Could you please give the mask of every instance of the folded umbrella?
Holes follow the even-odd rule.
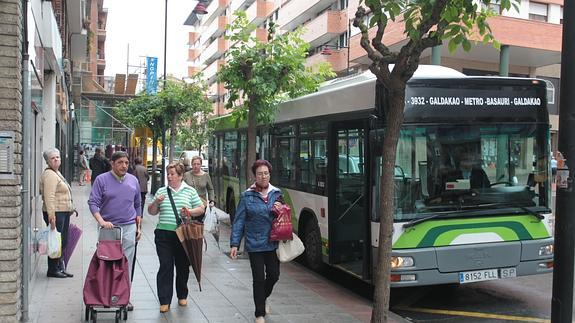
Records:
[[[193,221],[190,223],[184,223],[177,228],[176,232],[191,265],[201,292],[201,274],[202,260],[203,234],[203,224],[200,222]]]
[[[81,236],[82,232],[82,231],[79,227],[72,223],[69,224],[68,232],[67,243],[63,250],[62,251],[62,257],[64,262],[66,266],[67,267],[72,254]]]

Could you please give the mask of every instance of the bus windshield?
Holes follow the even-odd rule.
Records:
[[[509,212],[510,208],[526,209],[538,211],[548,210],[549,204],[549,154],[547,130],[545,125],[528,124],[460,125],[435,125],[407,126],[402,129],[398,145],[394,176],[395,198],[395,221],[410,221],[426,217],[435,213],[457,214],[456,210],[477,210],[477,216]],[[381,157],[376,160],[376,173],[380,169]],[[379,180],[374,183],[378,192]]]

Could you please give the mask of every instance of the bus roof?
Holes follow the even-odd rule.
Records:
[[[533,90],[529,97],[539,96],[544,98],[546,94],[540,92],[541,85],[545,89],[545,81],[524,78],[482,77],[471,77],[447,67],[432,65],[420,65],[408,83],[408,87],[406,91],[406,122],[440,122],[443,117],[447,116],[450,121],[457,121],[453,117],[453,112],[463,117],[468,113],[472,115],[478,110],[477,106],[487,106],[480,100],[473,101],[476,105],[447,106],[456,101],[450,100],[460,93],[467,91],[466,95],[473,98],[492,95],[499,96],[505,91],[509,92],[510,100],[494,101],[502,104],[491,107],[498,110],[497,114],[501,115],[505,113],[500,106],[507,102],[513,102],[514,97],[518,97],[527,89],[531,89],[533,84],[540,83],[537,91]],[[318,117],[328,117],[351,112],[377,115],[383,113],[375,111],[376,89],[376,76],[369,71],[335,79],[324,82],[316,92],[283,102],[278,107],[275,122],[280,123],[294,120]],[[546,108],[546,102],[542,102],[537,106],[545,109],[532,110],[524,121],[545,120]],[[227,129],[236,127],[235,121],[225,116],[213,119],[217,129]],[[418,93],[424,93],[423,104],[414,107],[409,100]],[[525,110],[512,109],[510,113],[515,119],[522,116],[516,112]],[[489,117],[491,108],[483,109]],[[462,97],[458,102],[469,102]],[[419,119],[420,113],[425,115],[424,119]],[[236,126],[246,126],[245,121]],[[444,107],[441,111],[432,108]],[[501,93],[489,93],[488,90]]]

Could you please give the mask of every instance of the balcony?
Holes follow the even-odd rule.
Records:
[[[220,60],[216,60],[204,69],[203,74],[204,80],[208,83],[215,81],[216,74],[220,71],[221,67],[224,63],[225,65],[225,60],[221,59]]]
[[[188,36],[189,38],[188,45],[194,45],[200,38],[200,33],[196,31],[192,31],[194,32],[189,32]]]
[[[211,23],[206,30],[202,33],[203,35],[202,40],[203,38],[203,43],[211,39],[217,38],[225,32],[226,27],[228,23],[228,17],[226,16],[219,16],[218,18],[211,22]]]
[[[348,27],[348,16],[346,10],[338,11],[330,11],[325,12],[308,23],[304,25],[305,32],[302,36],[303,40],[309,43],[312,48],[325,43],[337,36],[347,31]]]
[[[219,83],[215,82],[209,86],[208,92],[208,96],[214,97],[218,97],[222,96],[226,93],[226,89],[225,88],[224,83]]]
[[[246,15],[249,22],[254,24],[257,26],[267,18],[275,9],[275,1],[260,0],[256,0],[246,11]]]
[[[309,67],[322,62],[328,62],[332,67],[333,71],[338,73],[345,72],[347,69],[348,59],[347,61],[348,51],[346,47],[341,49],[331,49],[331,55],[323,55],[320,53],[315,54],[309,57],[306,62],[306,66]]]
[[[220,58],[227,50],[229,47],[228,41],[224,37],[220,37],[220,38],[216,40],[205,49],[202,53],[200,57],[200,61],[206,64],[209,64],[213,62],[213,60]]]
[[[201,72],[201,68],[196,66],[188,66],[188,77],[192,77]]]
[[[197,59],[201,54],[202,53],[201,49],[197,48],[193,48],[195,49],[189,49],[188,52],[188,61],[193,61]]]
[[[97,29],[97,34],[99,43],[100,42],[102,42],[106,40],[106,30],[104,29]]]
[[[309,20],[314,18],[320,10],[327,7],[335,1],[331,0],[311,0],[309,1],[291,1],[282,8],[278,21],[278,26],[284,31],[289,31]]]
[[[232,15],[232,17],[234,13],[239,10],[243,10],[245,11],[250,4],[254,2],[254,0],[234,0],[230,5],[230,11]]]
[[[264,43],[267,43],[268,34],[268,30],[264,28],[257,28],[255,32],[256,34],[256,38],[260,41]]]
[[[213,0],[208,6],[206,9],[208,13],[203,17],[203,21],[205,24],[209,24],[217,17],[223,14],[228,6],[229,6],[230,0]]]

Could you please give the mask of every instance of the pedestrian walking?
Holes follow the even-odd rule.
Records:
[[[142,215],[143,217],[146,197],[148,190],[148,185],[149,175],[146,168],[143,165],[143,161],[141,157],[136,157],[134,161],[135,166],[133,175],[138,179],[140,187],[141,199],[141,205]]]
[[[102,155],[102,150],[96,147],[94,156],[89,160],[89,166],[92,171],[91,180],[91,184],[94,185],[96,179],[99,175],[110,171],[111,166],[108,160]]]
[[[80,150],[79,153],[79,184],[80,186],[84,186],[86,181],[90,180],[90,171],[87,158],[85,154],[84,150]]]
[[[255,307],[255,323],[265,323],[265,316],[269,311],[267,301],[280,274],[279,261],[276,254],[278,242],[269,240],[273,218],[272,208],[276,203],[278,207],[282,204],[281,191],[270,183],[271,164],[266,160],[256,160],[251,168],[256,180],[246,191],[241,194],[232,228],[230,240],[230,255],[232,259],[236,259],[241,239],[245,236],[245,249],[248,253],[252,272],[253,286],[253,296]]]
[[[173,295],[174,277],[174,265],[176,269],[175,287],[179,306],[187,306],[188,289],[187,284],[190,271],[188,258],[176,234],[177,222],[176,217],[181,217],[181,214],[199,217],[204,214],[204,206],[195,189],[183,182],[185,167],[181,162],[172,162],[166,168],[168,185],[158,189],[154,197],[154,201],[148,206],[148,214],[153,215],[159,214],[159,221],[154,232],[156,249],[160,264],[157,276],[157,291],[160,304],[160,313],[169,311]],[[166,198],[169,189],[171,197]]]
[[[61,167],[60,151],[54,147],[43,152],[43,156],[47,165],[41,176],[40,183],[40,191],[43,201],[43,205],[42,209],[44,222],[53,229],[57,229],[61,235],[61,248],[63,249],[67,246],[68,230],[70,220],[70,216],[74,211],[70,186],[59,170],[60,165]],[[48,267],[47,276],[57,278],[73,277],[74,276],[66,271],[66,265],[62,258],[52,258],[48,257]]]
[[[213,207],[215,198],[214,192],[214,188],[209,174],[201,169],[202,163],[202,158],[199,156],[193,156],[191,159],[191,165],[192,169],[184,174],[184,179],[185,183],[192,187],[196,190],[202,201],[206,207]]]
[[[119,151],[112,154],[111,171],[105,173],[98,176],[93,184],[88,203],[90,210],[100,227],[111,229],[115,226],[122,228],[122,246],[124,254],[128,260],[130,273],[133,269],[134,263],[135,245],[136,241],[140,239],[141,233],[141,202],[140,187],[137,177],[127,173],[129,161],[127,152]],[[128,311],[133,310],[133,306],[130,302],[127,307]]]

